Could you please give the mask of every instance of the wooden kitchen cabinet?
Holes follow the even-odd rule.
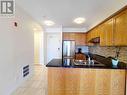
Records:
[[[100,46],[127,46],[127,7],[124,7],[126,8],[121,10],[111,17],[107,19],[100,24],[89,31],[85,35],[72,33],[73,34],[69,33],[65,34],[63,32],[64,40],[74,40],[76,41],[76,45],[84,45],[88,44],[86,45],[91,46],[95,45],[93,44],[89,41],[97,37],[100,37]]]
[[[64,33],[62,34],[63,36],[64,41],[65,40],[69,40],[70,38],[70,37],[69,33]]]
[[[86,39],[88,47],[89,46],[93,46],[93,42],[92,44],[90,41],[92,38],[92,32],[88,32],[86,35]]]
[[[86,34],[84,33],[77,33],[69,32],[71,33],[65,32],[63,32],[63,40],[75,40],[77,46],[78,45],[87,45],[86,40]]]
[[[96,31],[92,30],[88,32],[88,36],[87,39],[88,37],[88,41],[89,43],[91,39],[95,38],[95,32]]]
[[[101,34],[100,41],[100,45],[103,46],[126,46],[127,44],[127,10],[124,11],[120,13],[114,17],[113,17],[107,21],[102,24],[103,26],[103,32]]]
[[[114,42],[113,37],[114,24],[113,26],[114,22],[113,19],[111,19],[109,20],[95,28],[88,33],[88,38],[87,36],[88,40],[88,41],[94,38],[100,37],[100,45],[103,46],[113,46],[113,40]]]
[[[76,45],[87,45],[86,42],[86,34],[82,33],[76,33],[75,36]]]
[[[114,32],[114,21],[115,20],[111,19],[107,21],[101,25],[100,26],[101,35],[100,38],[100,45],[103,46],[113,46],[114,44],[114,36],[113,38]]]
[[[89,41],[91,38],[91,32],[88,32],[86,37],[87,39],[87,43],[89,43]]]
[[[115,23],[114,37],[114,45],[117,46],[127,46],[127,9],[125,10],[119,14],[114,17]]]
[[[126,70],[107,69],[97,69],[73,68],[59,68],[51,67],[53,68],[48,68],[48,95],[125,95],[125,82]]]
[[[95,38],[100,37],[99,32],[99,27],[97,27],[93,29],[92,32],[92,39]]]
[[[100,37],[100,32],[99,27],[97,27],[87,33],[87,41],[91,41],[90,40],[95,38]]]
[[[96,32],[95,34],[95,29],[90,31],[91,32],[90,36],[91,34],[90,39],[90,40],[96,37],[95,36]]]
[[[124,8],[126,9],[123,9],[115,14],[115,15],[107,19],[103,22],[87,33],[87,42],[88,42],[92,39],[98,37],[100,37],[100,46],[127,46],[127,7]]]
[[[93,46],[93,42],[92,44],[90,41],[95,38],[100,37],[100,31],[98,27],[92,30],[87,33],[87,38],[86,36],[87,40],[87,45],[89,46]]]
[[[63,39],[66,40],[75,40],[75,33],[70,33],[66,32],[68,33],[63,33]]]
[[[126,46],[127,44],[127,10],[124,11],[120,13],[114,17],[113,17],[107,21],[105,22],[104,22],[103,26],[104,24],[103,29],[104,27],[103,32],[100,38],[101,39],[101,43],[99,43],[103,46]]]
[[[104,27],[104,31],[106,34],[105,38],[106,36],[106,46],[113,46],[114,44],[114,36],[113,38],[114,30],[114,24],[113,19],[111,19],[107,21],[103,24],[105,24]]]
[[[106,32],[104,30],[104,24],[102,24],[99,26],[100,30],[100,46],[106,46]]]

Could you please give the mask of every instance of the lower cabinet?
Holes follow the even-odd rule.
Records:
[[[125,95],[125,70],[121,70],[107,69],[96,69],[72,68],[58,68],[53,67],[49,68],[48,69],[48,95]]]

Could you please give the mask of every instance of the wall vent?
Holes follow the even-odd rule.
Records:
[[[29,65],[25,66],[23,68],[23,77],[26,77],[29,73]]]

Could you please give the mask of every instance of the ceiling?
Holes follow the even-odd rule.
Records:
[[[127,0],[17,0],[16,3],[17,4],[21,7],[27,12],[40,23],[44,26],[43,23],[44,20],[48,19],[53,21],[56,23],[55,26],[56,27],[63,26],[61,27],[70,28],[85,28],[89,29],[97,24],[112,14],[117,11],[124,6],[127,5]],[[73,24],[73,19],[77,17],[85,17],[86,21],[84,24],[78,25],[74,23]]]

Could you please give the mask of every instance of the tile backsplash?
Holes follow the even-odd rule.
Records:
[[[114,57],[116,52],[116,47],[101,47],[97,45],[95,46],[91,46],[89,47],[89,51],[92,53],[101,55],[107,57],[112,56],[110,57]],[[123,62],[127,63],[127,47],[119,47],[121,48],[120,51],[119,60]]]

